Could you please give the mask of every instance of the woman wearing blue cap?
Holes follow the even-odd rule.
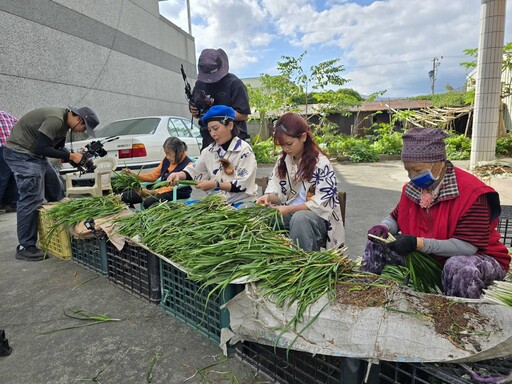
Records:
[[[217,105],[210,108],[202,118],[203,124],[208,127],[209,132],[214,141],[202,151],[197,161],[180,172],[170,174],[167,180],[175,184],[180,180],[193,180],[198,181],[196,188],[209,192],[225,194],[228,204],[255,200],[257,190],[256,179],[256,159],[252,149],[249,144],[237,136],[238,130],[234,124],[235,112],[233,108],[222,105]]]

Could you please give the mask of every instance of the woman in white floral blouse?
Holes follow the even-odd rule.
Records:
[[[217,105],[211,107],[202,119],[214,141],[202,151],[197,161],[180,172],[170,174],[167,180],[175,184],[180,180],[193,180],[198,181],[197,188],[210,193],[220,193],[225,195],[228,204],[233,204],[248,201],[254,202],[256,198],[257,186],[255,181],[257,165],[255,156],[250,145],[237,136],[237,128],[234,124],[236,113],[233,108],[222,105]]]
[[[314,140],[309,126],[304,118],[297,114],[291,113],[286,113],[275,122],[274,143],[282,148],[282,152],[270,176],[269,183],[264,195],[257,200],[258,204],[270,206],[280,211],[283,216],[282,226],[289,231],[291,239],[303,249],[309,251],[319,249],[320,245],[326,241],[326,248],[332,248],[343,245],[345,236],[339,201],[337,193],[337,179],[332,165]]]

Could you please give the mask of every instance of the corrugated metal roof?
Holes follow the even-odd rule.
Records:
[[[416,100],[394,99],[392,100],[386,100],[369,102],[365,102],[360,106],[356,106],[349,109],[349,111],[354,113],[359,112],[372,112],[390,110],[417,110],[432,107],[433,105],[430,100]],[[309,104],[307,107],[307,115],[313,115],[318,114],[321,110],[322,104]],[[306,105],[296,105],[294,110],[301,114],[306,115]],[[269,111],[268,115],[280,116],[287,111],[282,110],[278,110],[274,111]],[[251,116],[255,118],[258,118],[256,110],[253,110]]]
[[[428,100],[416,100],[396,99],[394,100],[383,100],[379,101],[365,102],[360,106],[354,107],[349,110],[352,112],[358,112],[365,111],[370,112],[388,110],[392,109],[397,110],[406,110],[421,109],[433,106],[432,101]]]

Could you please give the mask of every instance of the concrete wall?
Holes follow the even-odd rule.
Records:
[[[180,69],[182,62],[192,85],[196,77],[194,38],[158,14],[158,0],[0,0],[0,109],[20,116],[32,109],[44,106],[65,106],[69,105],[90,106],[99,116],[101,126],[120,118],[150,115],[169,114],[189,116]]]

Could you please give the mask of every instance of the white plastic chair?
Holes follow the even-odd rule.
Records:
[[[72,181],[80,175],[77,173],[66,174],[66,196],[73,195],[83,195],[102,196],[104,191],[112,191],[111,179],[112,177],[112,171],[116,169],[117,165],[117,158],[106,156],[107,157],[97,158],[93,161],[97,168],[94,171],[94,185],[90,186],[74,186]]]

